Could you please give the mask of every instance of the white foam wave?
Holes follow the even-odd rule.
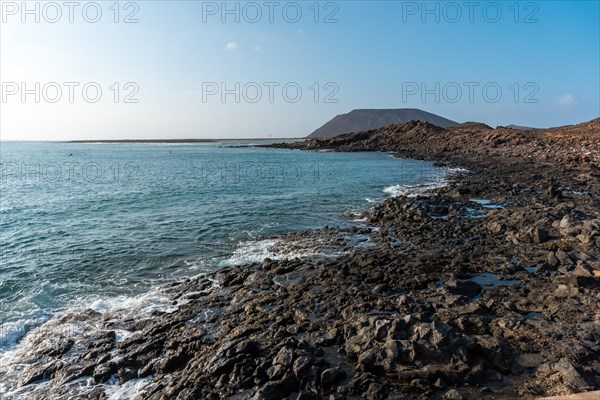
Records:
[[[119,321],[150,316],[154,311],[169,312],[175,311],[186,300],[179,300],[177,307],[159,288],[144,294],[130,297],[120,296],[109,299],[97,299],[90,301],[86,307],[71,308],[58,313],[52,318],[46,315],[33,319],[20,322],[22,329],[14,328],[4,333],[3,340],[12,343],[0,355],[0,398],[26,399],[32,397],[32,393],[52,393],[52,382],[43,382],[18,388],[15,386],[24,367],[39,348],[50,348],[65,339],[72,339],[76,342],[84,335],[103,329],[106,323],[114,321],[117,327]],[[150,377],[121,383],[114,379],[103,385],[95,385],[92,379],[82,379],[67,385],[72,396],[84,396],[97,386],[103,387],[109,399],[132,399],[141,394],[151,379]],[[114,329],[118,343],[134,333],[124,329]]]
[[[220,266],[230,266],[261,262],[267,257],[273,260],[290,259],[298,258],[300,259],[316,257],[332,257],[341,256],[345,254],[342,250],[325,242],[321,243],[315,242],[309,238],[305,241],[301,239],[297,240],[275,240],[271,239],[251,241],[245,243],[239,246],[233,253],[231,257],[221,263]]]
[[[18,321],[14,322],[8,322],[0,325],[0,360],[2,355],[2,354],[15,345],[30,331],[42,325],[50,319],[50,315],[40,310],[38,310],[30,315],[22,318]]]
[[[428,195],[429,191],[440,188],[446,186],[446,181],[436,182],[423,184],[411,185],[395,185],[389,186],[383,189],[383,192],[388,194],[393,197],[402,196],[411,197],[424,196]]]
[[[356,212],[358,213],[351,213],[350,215],[351,221],[356,222],[367,222],[368,220],[364,213]]]
[[[108,396],[108,400],[127,400],[137,398],[145,393],[145,389],[152,380],[152,376],[148,376],[140,379],[133,379],[124,383],[123,385],[118,385],[118,381],[113,377],[109,383],[109,384],[113,383],[105,389],[106,393]]]
[[[229,266],[260,262],[267,258],[275,259],[276,257],[274,253],[270,249],[276,244],[276,240],[267,239],[265,240],[256,240],[247,242],[235,249],[232,255],[227,259],[221,262],[219,266]]]
[[[137,316],[146,316],[156,311],[167,312],[174,312],[178,307],[172,305],[172,300],[157,290],[153,290],[137,296],[119,296],[107,299],[100,298],[91,302],[86,308],[102,313],[113,313],[118,312],[122,316],[124,312],[133,314]],[[78,309],[69,309],[66,313],[75,311]]]
[[[471,172],[467,169],[458,167],[450,167],[452,168],[447,168],[447,172],[450,174],[469,173]]]
[[[395,197],[400,196],[414,197],[421,196],[427,196],[430,191],[447,186],[449,177],[455,175],[465,173],[469,173],[470,171],[466,169],[458,167],[454,167],[452,168],[446,168],[444,172],[431,181],[419,184],[409,185],[400,185],[400,184],[388,186],[383,189],[383,192]]]

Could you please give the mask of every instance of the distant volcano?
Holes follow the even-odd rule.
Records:
[[[309,138],[322,137],[332,137],[341,134],[377,129],[393,124],[403,123],[413,120],[418,120],[431,123],[444,128],[455,126],[457,122],[442,117],[419,109],[414,109],[404,108],[402,109],[357,109],[345,114],[338,115],[308,136]]]

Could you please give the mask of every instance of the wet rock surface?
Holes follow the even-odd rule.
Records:
[[[531,132],[470,123],[447,129],[416,121],[371,132],[283,145],[277,147],[350,151],[394,151],[400,156],[435,160],[469,169],[426,196],[390,198],[372,210],[368,227],[353,233],[369,236],[369,246],[349,246],[342,230],[329,229],[291,234],[316,247],[320,236],[326,237],[328,246],[340,239],[342,252],[334,257],[273,260],[221,270],[213,274],[177,282],[160,290],[172,300],[173,309],[133,320],[91,312],[71,317],[93,328],[74,335],[38,335],[29,341],[31,350],[15,363],[15,371],[20,377],[15,397],[50,398],[76,393],[78,385],[95,384],[95,389],[80,398],[107,398],[106,384],[145,381],[140,399],[467,399],[527,398],[574,393],[600,388],[600,120],[579,125]],[[58,320],[55,324],[70,324],[70,320]]]

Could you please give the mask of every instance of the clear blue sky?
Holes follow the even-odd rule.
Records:
[[[24,14],[20,2],[2,1],[2,24],[0,28],[0,71],[3,91],[0,120],[1,140],[42,140],[124,138],[298,137],[308,134],[334,116],[358,108],[420,108],[460,122],[481,121],[493,126],[513,124],[544,127],[577,123],[600,116],[600,9],[598,1],[474,2],[471,9],[464,1],[451,2],[359,1],[318,2],[228,2],[226,8],[239,11],[227,14],[222,2],[180,1],[153,1],[121,2],[118,17],[111,1],[98,1],[102,15],[96,19],[96,8],[83,0],[73,11],[63,6],[58,10],[44,3],[28,2],[33,14]],[[63,82],[73,82],[73,102],[69,102],[69,88]],[[103,91],[98,101],[92,104],[97,86]],[[40,103],[35,103],[36,81],[39,85]],[[86,83],[89,96],[86,101],[81,90]],[[232,92],[222,99],[223,84]],[[23,87],[34,92],[21,98]],[[137,23],[122,22],[129,14]],[[138,103],[124,103],[127,94]],[[299,87],[303,95],[292,103]],[[41,21],[35,22],[36,3]],[[57,101],[57,85],[62,93]],[[115,104],[116,87],[120,95]]]

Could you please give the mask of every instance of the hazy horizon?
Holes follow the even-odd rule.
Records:
[[[234,136],[228,137],[165,137],[167,136],[161,137],[160,135],[154,138],[146,138],[142,137],[136,138],[130,138],[126,137],[115,139],[108,139],[100,137],[95,137],[87,139],[4,139],[0,138],[0,141],[5,142],[54,142],[58,143],[73,142],[91,142],[114,141],[131,141],[135,142],[146,141],[159,141],[163,140],[168,141],[205,141],[209,142],[220,141],[248,141],[259,140],[263,141],[276,140],[291,140],[306,139],[310,133],[302,136],[274,136],[270,137],[266,136],[250,136],[252,135],[238,137]],[[587,120],[567,125],[574,125],[590,121],[600,117],[600,116]],[[560,127],[561,126],[549,126],[545,127],[530,127],[533,128],[544,129]],[[483,121],[464,121],[460,123],[473,122],[477,122],[486,123]],[[499,126],[507,126],[509,125],[524,126],[519,124],[497,125]],[[497,126],[491,126],[495,128]]]

